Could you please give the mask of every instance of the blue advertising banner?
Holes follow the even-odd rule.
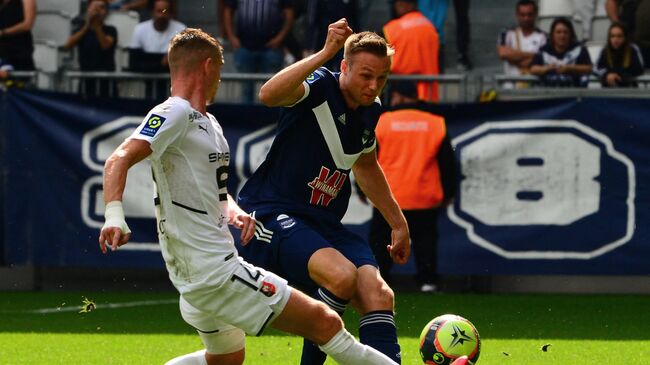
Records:
[[[486,104],[458,107],[436,107],[431,110],[446,116],[448,128],[460,167],[458,196],[440,221],[439,271],[446,274],[473,275],[551,274],[578,274],[643,275],[650,273],[650,236],[646,222],[650,219],[648,207],[650,174],[648,138],[650,134],[650,105],[647,100],[600,99],[593,98]]]
[[[433,112],[444,115],[460,166],[457,198],[440,217],[439,272],[446,275],[581,274],[637,275],[650,273],[650,244],[646,222],[649,217],[648,201],[650,174],[650,123],[644,119],[650,114],[650,105],[645,100],[593,99],[564,99],[554,100],[430,107]],[[124,200],[125,215],[133,232],[132,242],[106,257],[98,251],[97,234],[103,222],[102,172],[105,159],[134,129],[153,105],[131,100],[83,99],[74,95],[15,90],[0,94],[3,181],[1,193],[4,263],[22,265],[163,268],[155,232],[152,181],[146,160],[130,169]],[[215,104],[209,108],[223,126],[231,150],[233,165],[228,181],[233,194],[262,161],[272,141],[278,110],[257,106]],[[372,210],[354,195],[344,222],[359,233],[365,232]],[[411,265],[396,270],[412,273]]]

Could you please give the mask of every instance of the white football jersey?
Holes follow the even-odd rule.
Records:
[[[181,293],[206,284],[218,284],[229,278],[232,269],[219,270],[225,262],[238,257],[228,225],[228,210],[227,183],[230,155],[228,145],[218,121],[210,114],[204,115],[192,108],[189,102],[179,97],[172,97],[152,109],[130,138],[148,141],[152,150],[150,158],[156,190],[155,201],[161,250],[172,281]]]
[[[537,28],[527,36],[523,33],[519,27],[515,27],[504,30],[499,37],[499,45],[526,52],[537,53],[541,47],[545,45],[547,40],[547,37],[545,33]],[[519,68],[506,61],[503,62],[504,68],[504,74],[512,76],[518,76],[522,74]]]

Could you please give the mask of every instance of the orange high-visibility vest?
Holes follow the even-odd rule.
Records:
[[[432,23],[418,11],[412,11],[387,23],[382,30],[387,40],[395,50],[391,70],[395,74],[418,74],[439,75],[438,55],[439,51],[439,38],[438,33]],[[420,100],[438,102],[438,82],[418,82],[418,96]]]
[[[437,156],[442,142],[446,134],[446,128],[444,118],[424,111],[413,109],[403,109],[395,111],[386,112],[381,115],[375,130],[379,152],[378,160],[385,174],[390,187],[401,209],[405,210],[422,209],[427,209],[439,206],[443,199],[444,195]]]

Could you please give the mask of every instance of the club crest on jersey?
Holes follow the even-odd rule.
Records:
[[[292,218],[285,214],[280,214],[276,219],[279,223],[282,229],[288,229],[292,227],[296,224],[296,221]]]
[[[269,297],[273,296],[276,292],[276,286],[271,283],[264,281],[259,289],[261,293],[268,297]]]
[[[326,207],[328,206],[332,199],[336,198],[347,178],[347,174],[341,172],[336,169],[330,176],[330,169],[326,167],[322,166],[318,177],[307,184],[312,190],[310,200],[310,204],[315,205],[322,205]]]
[[[140,132],[140,134],[152,137],[156,134],[166,119],[166,118],[152,113],[144,126]]]

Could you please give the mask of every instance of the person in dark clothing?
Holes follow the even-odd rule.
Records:
[[[78,50],[79,63],[81,71],[115,71],[115,49],[117,42],[117,28],[103,23],[108,13],[108,0],[91,0],[88,4],[85,16],[79,16],[73,20],[73,33],[64,45],[64,49],[71,49],[76,46]],[[115,84],[105,79],[99,80],[85,79],[82,87],[86,95],[93,96],[107,96],[116,95]]]
[[[36,14],[36,5],[35,0],[0,0],[0,57],[7,63],[12,65],[16,71],[34,70],[35,68],[33,57],[33,40],[31,32],[34,22]]]
[[[613,23],[609,28],[607,44],[601,53],[597,63],[596,72],[601,78],[601,82],[604,87],[636,87],[637,85],[635,78],[644,73],[644,61],[641,55],[641,52],[637,46],[629,41],[626,29],[621,23]]]
[[[577,41],[576,35],[572,23],[566,18],[561,17],[555,19],[552,24],[548,43],[538,51],[531,63],[530,73],[540,77],[542,84],[546,86],[565,87],[586,87],[588,82],[588,78],[592,71],[592,63],[587,49]]]

